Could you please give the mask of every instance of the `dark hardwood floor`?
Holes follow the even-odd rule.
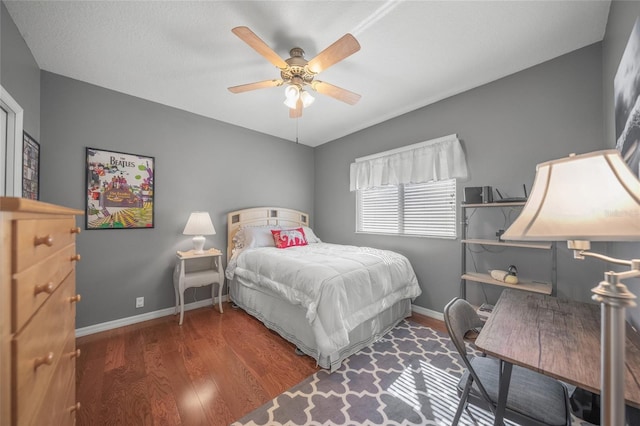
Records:
[[[292,345],[241,310],[232,309],[230,304],[225,302],[223,315],[215,308],[206,308],[185,312],[184,325],[179,327],[177,317],[170,316],[79,338],[76,345],[82,352],[77,362],[77,400],[82,404],[77,416],[77,425],[228,425],[298,383],[318,370],[313,359],[307,356],[296,356]],[[415,313],[411,320],[446,333],[444,323]]]

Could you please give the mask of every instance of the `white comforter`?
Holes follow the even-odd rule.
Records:
[[[301,305],[306,311],[306,317],[313,329],[321,352],[331,354],[348,345],[348,333],[357,326],[402,299],[418,297],[421,291],[411,265],[406,257],[394,252],[370,248],[322,243],[284,249],[266,247],[245,249],[230,260],[226,273],[230,280],[236,275],[252,285],[265,287],[293,304]]]

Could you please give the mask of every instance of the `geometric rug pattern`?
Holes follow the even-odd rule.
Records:
[[[405,320],[376,342],[345,360],[340,368],[333,373],[321,370],[231,425],[234,426],[283,425],[450,425],[459,401],[455,388],[463,370],[458,354],[448,336],[430,328]],[[493,415],[469,404],[469,410],[464,410],[459,424],[473,426],[493,424]]]

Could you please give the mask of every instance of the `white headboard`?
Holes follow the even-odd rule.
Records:
[[[243,226],[253,226],[276,225],[287,227],[309,226],[309,218],[308,214],[300,211],[290,209],[275,207],[257,207],[230,212],[227,216],[227,228],[228,232],[227,249],[227,259],[231,258],[233,246],[233,238],[239,229]]]

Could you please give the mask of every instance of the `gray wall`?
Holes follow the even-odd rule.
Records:
[[[615,148],[615,141],[614,102],[613,81],[623,53],[636,20],[640,15],[640,2],[634,1],[612,1],[605,36],[603,42],[603,89],[604,127],[604,148]],[[614,257],[626,259],[640,258],[640,243],[610,243],[609,254]],[[640,308],[637,307],[629,310],[629,318],[636,328],[640,326]],[[635,295],[640,296],[640,278],[625,281],[628,287]],[[612,269],[621,269],[613,267]]]
[[[43,71],[41,75],[42,101],[42,138],[48,149],[42,160],[42,200],[84,210],[85,176],[85,147],[90,147],[146,155],[155,157],[155,228],[134,230],[85,230],[77,238],[82,259],[77,268],[77,288],[83,298],[77,309],[77,328],[169,307],[174,305],[172,274],[176,251],[192,248],[190,237],[181,234],[190,212],[200,210],[209,211],[218,234],[207,237],[207,247],[226,248],[226,213],[236,209],[264,205],[283,206],[313,212],[313,150],[307,147],[81,82]],[[209,287],[186,293],[187,302],[211,297]],[[145,308],[135,309],[135,299],[139,296],[145,296]]]
[[[0,84],[24,110],[24,130],[39,142],[40,139],[40,70],[34,58],[8,12],[4,3],[0,2]]]
[[[415,304],[441,313],[447,301],[459,294],[460,272],[460,242],[452,240],[355,234],[355,194],[349,192],[349,164],[358,157],[450,134],[457,133],[464,146],[470,171],[470,180],[458,184],[459,201],[463,186],[491,185],[512,196],[521,195],[523,182],[530,190],[537,163],[576,153],[593,151],[602,147],[602,102],[601,45],[595,44],[529,69],[369,128],[316,148],[315,211],[315,226],[320,237],[333,242],[372,246],[396,250],[406,255],[413,265],[423,291]],[[590,300],[589,289],[604,268],[595,261],[575,262],[567,249],[558,245],[558,295],[585,301]],[[550,267],[541,260],[518,257],[523,255],[507,254],[503,263],[492,267],[502,269],[515,262],[524,275],[533,275]],[[477,303],[485,301],[480,285],[468,284],[468,299]],[[488,301],[493,303],[499,295],[496,287],[485,285]]]

